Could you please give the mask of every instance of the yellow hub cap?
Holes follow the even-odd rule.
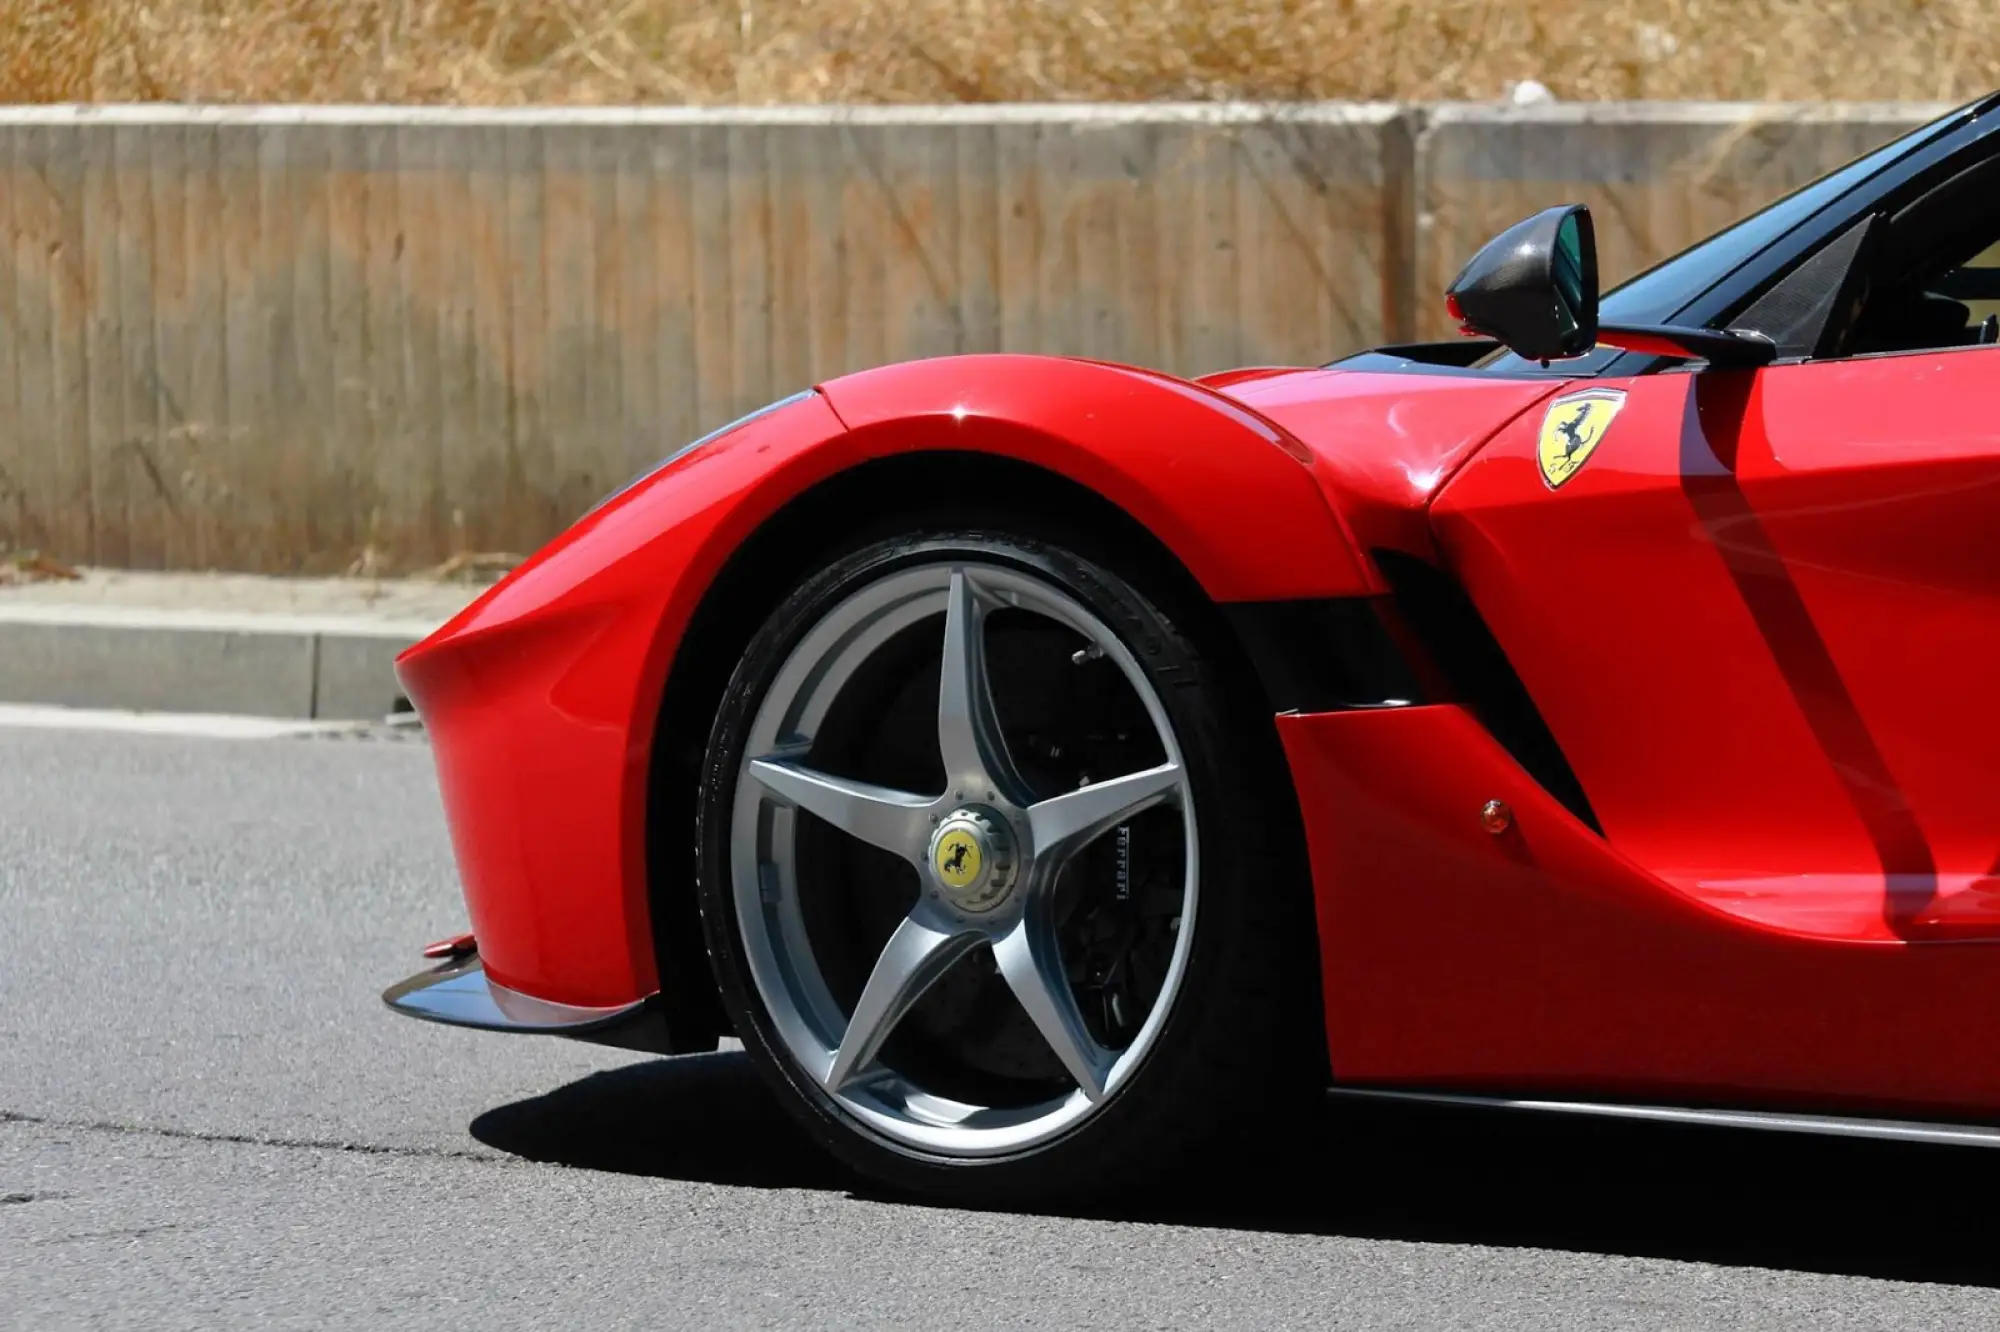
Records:
[[[1013,847],[1003,819],[989,811],[974,806],[957,810],[939,824],[931,840],[928,859],[931,877],[945,899],[962,911],[978,913],[991,910],[1009,897],[1014,881]]]

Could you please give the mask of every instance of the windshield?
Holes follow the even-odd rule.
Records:
[[[1872,152],[1805,185],[1758,212],[1656,264],[1605,294],[1600,300],[1599,321],[1614,324],[1665,324],[1751,257],[1909,152],[1911,148],[1964,116],[1974,103],[1904,134]],[[1616,348],[1600,347],[1584,357],[1564,361],[1549,372],[1567,375],[1591,374],[1622,353]],[[1482,362],[1480,368],[1513,374],[1542,368],[1538,364],[1501,350]]]

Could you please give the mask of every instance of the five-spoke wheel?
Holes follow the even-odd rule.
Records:
[[[1198,825],[1239,793],[1205,795],[1201,766],[1222,781],[1211,717],[1197,716],[1203,752],[1184,752],[1185,711],[1202,673],[1175,631],[1127,586],[1059,551],[989,537],[871,547],[806,585],[748,650],[715,728],[703,808],[703,907],[726,1001],[746,1041],[815,1118],[864,1148],[919,1162],[1014,1162],[1075,1138],[1144,1071],[1174,1024],[1209,911]]]

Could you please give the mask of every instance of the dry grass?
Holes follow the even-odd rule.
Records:
[[[0,0],[0,101],[249,101],[489,104],[891,102],[1268,98],[1496,98],[1515,80],[1538,79],[1562,98],[1952,99],[2000,87],[2000,20],[1995,0],[1204,0],[440,0]]]

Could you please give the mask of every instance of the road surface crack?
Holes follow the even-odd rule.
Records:
[[[66,1130],[96,1132],[215,1144],[338,1152],[351,1154],[402,1158],[454,1160],[506,1166],[522,1164],[511,1158],[462,1149],[400,1146],[344,1140],[206,1131],[103,1120],[75,1120],[0,1110],[0,1124],[17,1124]],[[0,1198],[0,1202],[33,1201],[41,1195],[10,1194]]]
[[[34,1241],[35,1247],[47,1247],[64,1244],[102,1240],[135,1239],[182,1229],[181,1223],[164,1223],[156,1225],[131,1227],[101,1231],[84,1231],[50,1237]]]

